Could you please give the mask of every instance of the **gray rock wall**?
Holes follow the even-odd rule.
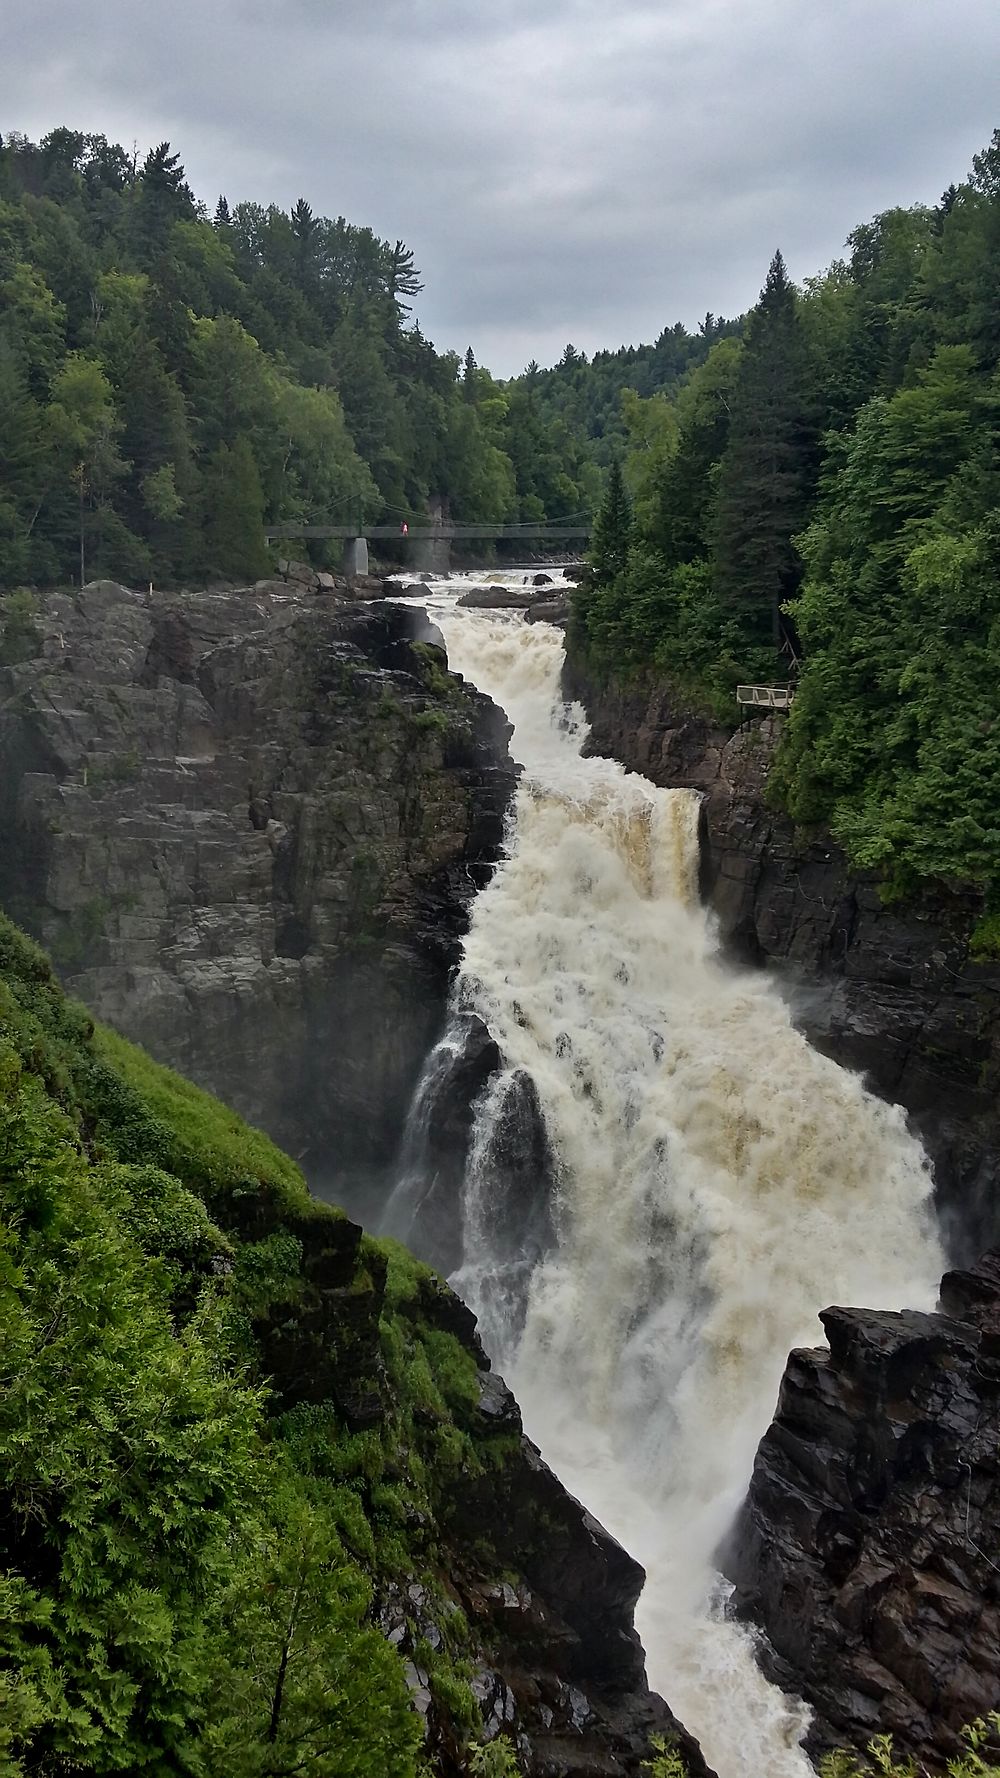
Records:
[[[332,592],[278,582],[243,590],[154,596],[103,583],[41,599],[32,658],[0,669],[0,903],[49,948],[69,988],[96,1013],[223,1098],[301,1159],[315,1185],[359,1209],[382,1187],[422,1058],[436,1035],[470,896],[493,866],[514,781],[505,720],[488,700],[442,673],[443,655],[408,640],[419,617],[388,605],[353,606]]]
[[[794,1351],[788,1363],[774,1421],[760,1445],[748,1498],[723,1558],[742,1611],[765,1629],[770,1645],[763,1658],[773,1677],[805,1696],[817,1711],[808,1742],[814,1754],[845,1743],[863,1752],[873,1734],[890,1733],[899,1758],[913,1757],[922,1771],[940,1771],[961,1750],[961,1727],[1000,1708],[1000,1571],[996,1564],[1000,1516],[1000,1255],[992,1254],[967,1273],[949,1273],[943,1281],[940,1314],[891,1313],[835,1308],[821,1315],[830,1349]]]

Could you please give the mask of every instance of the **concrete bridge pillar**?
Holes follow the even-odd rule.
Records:
[[[369,574],[369,559],[367,538],[362,536],[345,539],[343,544],[342,571],[349,577]]]
[[[445,576],[450,572],[450,538],[430,536],[414,537],[410,543],[411,564],[415,571]]]

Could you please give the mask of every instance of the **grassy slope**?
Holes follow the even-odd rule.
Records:
[[[338,1211],[312,1200],[295,1165],[223,1106],[93,1021],[63,995],[42,952],[0,915],[0,1366],[0,1771],[250,1773],[333,1773],[405,1777],[419,1766],[419,1723],[409,1706],[401,1655],[371,1626],[372,1598],[398,1595],[416,1577],[441,1633],[437,1652],[408,1636],[430,1675],[437,1769],[446,1770],[476,1728],[464,1621],[448,1596],[439,1522],[449,1485],[504,1459],[474,1420],[477,1386],[474,1354],[435,1318],[438,1282],[399,1247],[359,1235]]]

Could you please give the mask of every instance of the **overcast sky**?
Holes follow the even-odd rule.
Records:
[[[6,7],[0,81],[0,128],[39,137],[61,123],[145,148],[166,137],[180,153],[195,193],[213,207],[219,193],[287,207],[303,194],[317,213],[344,216],[411,245],[426,285],[416,313],[438,348],[473,349],[498,374],[514,374],[532,357],[552,363],[568,340],[585,350],[651,339],[677,318],[693,326],[707,310],[736,314],[754,301],[776,245],[800,280],[830,263],[852,226],[891,204],[935,200],[1000,124],[1000,7],[997,0],[285,0],[282,0],[15,0]]]

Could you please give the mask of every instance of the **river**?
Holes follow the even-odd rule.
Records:
[[[480,1316],[485,1346],[521,1402],[526,1429],[565,1484],[647,1568],[637,1618],[651,1681],[699,1740],[721,1778],[806,1778],[812,1769],[799,1746],[808,1712],[764,1681],[754,1659],[751,1632],[725,1618],[726,1587],[712,1561],[746,1488],[757,1442],[770,1421],[788,1350],[822,1341],[817,1310],[831,1303],[931,1308],[944,1261],[929,1209],[930,1169],[900,1110],[872,1097],[857,1078],[814,1051],[796,1029],[786,1000],[768,974],[735,970],[721,958],[715,928],[698,900],[698,795],[656,788],[611,760],[582,758],[585,715],[560,699],[561,632],[512,613],[457,608],[466,581],[433,582],[422,602],[445,637],[450,665],[505,709],[515,728],[510,751],[524,767],[509,828],[507,855],[474,906],[454,1003],[485,1020],[510,1071],[525,1070],[534,1081],[554,1160],[554,1244],[529,1275],[495,1252],[489,1151],[505,1081],[495,1081],[479,1106],[463,1201],[464,1261],[451,1281]]]

